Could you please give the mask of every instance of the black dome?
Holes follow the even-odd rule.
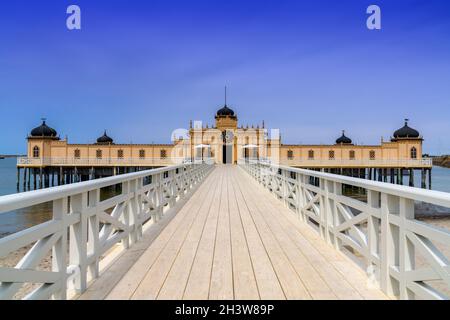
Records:
[[[352,144],[352,140],[346,136],[345,137],[345,132],[343,129],[342,134],[342,136],[336,140],[336,144]]]
[[[103,136],[99,137],[97,140],[97,144],[113,144],[113,139],[107,135],[106,131],[105,129]]]
[[[227,105],[223,105],[225,106],[223,107],[217,111],[217,116],[234,116],[235,114],[233,110],[227,107]]]
[[[420,137],[420,133],[416,130],[408,126],[408,119],[405,119],[405,125],[401,128],[395,131],[393,135],[395,139],[396,138],[418,138]]]
[[[44,119],[42,123],[40,126],[39,126],[33,129],[32,130],[30,134],[31,137],[50,137],[54,138],[57,137],[57,131],[50,127],[46,125],[46,123]]]

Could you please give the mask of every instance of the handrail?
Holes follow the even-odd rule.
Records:
[[[442,246],[450,247],[450,231],[415,219],[415,203],[420,201],[430,204],[450,208],[450,193],[427,190],[403,186],[284,166],[273,165],[267,162],[249,161],[239,161],[240,165],[254,178],[277,197],[303,221],[317,230],[323,240],[363,264],[366,268],[370,282],[380,287],[386,294],[404,299],[424,298],[429,299],[448,299],[450,292],[450,264],[447,251],[443,251]],[[356,199],[345,195],[346,186],[361,188],[366,199]],[[421,260],[415,258],[420,255]]]
[[[371,167],[382,166],[387,166],[400,167],[404,166],[408,167],[415,166],[432,166],[433,162],[431,158],[417,159],[342,159],[338,158],[334,159],[300,159],[280,158],[279,161],[283,164],[302,166],[367,166]]]
[[[41,158],[25,157],[17,157],[17,165],[42,165],[49,166],[66,165],[77,166],[100,165],[115,165],[119,166],[124,165],[139,165],[143,166],[148,165],[165,165],[169,164],[173,165],[178,164],[189,163],[195,161],[206,161],[211,159],[207,157],[199,158],[169,157],[147,157],[143,158],[123,157],[125,158],[107,157],[98,158],[94,157],[86,158],[62,157],[45,157]]]
[[[204,163],[192,163],[148,170],[39,190],[4,196],[0,196],[0,214],[9,211],[51,201],[53,205],[53,216],[51,220],[0,239],[0,259],[31,245],[33,245],[14,268],[0,266],[0,299],[20,298],[31,299],[66,299],[69,287],[80,293],[84,292],[88,285],[88,275],[95,279],[99,274],[99,263],[105,254],[119,242],[126,249],[141,238],[144,226],[150,226],[160,220],[167,210],[173,208],[179,201],[187,196],[209,173],[211,166]],[[121,184],[121,193],[104,200],[100,200],[100,188]],[[35,270],[48,253],[52,252],[52,271]],[[20,292],[24,283],[38,283],[37,287],[28,290],[23,297]]]

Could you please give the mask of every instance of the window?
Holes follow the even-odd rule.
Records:
[[[96,149],[96,157],[97,159],[101,159],[102,157],[102,150],[98,149],[97,151]]]
[[[117,151],[117,158],[122,159],[123,159],[124,155],[124,151],[121,149]]]
[[[160,151],[160,158],[164,159],[167,158],[167,154],[166,149],[165,151],[164,149]]]
[[[334,160],[335,156],[335,151],[334,150],[330,150],[329,153],[329,158],[330,160]]]
[[[79,149],[75,149],[74,152],[74,158],[76,159],[80,159],[80,150]]]
[[[139,150],[139,158],[143,159],[144,157],[145,159],[145,150]]]
[[[374,160],[376,156],[374,149],[373,151],[372,149],[369,153],[370,160]]]
[[[293,155],[293,151],[292,150],[288,150],[287,153],[287,158],[290,160],[292,160],[294,156]]]
[[[353,150],[349,151],[349,158],[350,160],[354,160],[355,158],[355,152],[356,151]]]
[[[39,158],[40,156],[40,150],[38,146],[34,146],[33,151],[33,157],[35,158]]]
[[[411,160],[412,159],[417,159],[417,149],[414,147],[412,147],[410,151]]]
[[[309,150],[308,153],[308,159],[314,159],[314,151],[313,150]]]

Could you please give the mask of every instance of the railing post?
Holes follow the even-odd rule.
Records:
[[[53,299],[65,300],[67,296],[67,264],[66,260],[67,256],[67,224],[68,204],[67,197],[53,201],[53,220],[58,220],[62,222],[61,235],[59,239],[55,244],[52,249],[52,272],[59,272],[60,276],[60,281],[59,290],[53,295]]]
[[[334,201],[330,198],[330,194],[334,193],[334,183],[325,179],[326,178],[320,178],[320,186],[322,193],[320,202],[322,223],[321,223],[323,231],[323,237],[325,241],[329,244],[334,243],[334,226],[336,225],[334,222]]]
[[[398,266],[398,242],[399,236],[398,227],[390,223],[390,216],[393,214],[398,214],[399,210],[399,202],[397,197],[382,193],[381,196],[381,237],[380,260],[380,275],[381,287],[384,292],[389,295],[398,295],[398,285],[390,275],[390,270],[391,266]]]
[[[369,213],[367,225],[367,244],[368,250],[367,254],[366,267],[368,271],[375,272],[375,276],[376,280],[380,283],[380,271],[381,269],[379,265],[377,267],[373,262],[374,258],[380,258],[380,246],[379,248],[380,240],[380,222],[378,218]],[[370,208],[380,210],[380,192],[375,191],[371,190],[367,190],[367,202]]]
[[[157,176],[157,187],[156,191],[157,199],[157,211],[156,213],[158,218],[156,219],[160,220],[161,219],[163,215],[164,203],[163,177],[163,173],[159,173]]]
[[[131,200],[128,201],[128,202],[124,204],[125,206],[123,209],[123,213],[121,219],[120,217],[121,222],[127,226],[128,228],[131,224],[130,223],[130,216],[131,211],[130,204]],[[129,181],[124,181],[122,184],[122,195],[126,195],[131,193],[131,182]],[[124,249],[128,249],[130,245],[130,234],[128,233],[128,235],[122,239],[122,245]],[[131,231],[127,231],[125,232],[130,232]]]
[[[87,287],[87,217],[86,213],[87,203],[87,193],[86,192],[75,195],[70,198],[71,214],[80,214],[80,221],[70,226],[70,265],[78,266],[80,272],[74,278],[75,282],[74,283],[75,289],[77,293],[81,293],[85,291]]]
[[[92,278],[97,278],[99,275],[99,262],[100,258],[99,253],[100,249],[99,240],[99,222],[98,213],[95,208],[100,201],[100,189],[96,189],[89,192],[89,201],[88,205],[90,209],[94,209],[95,213],[91,215],[88,219],[88,238],[87,251],[89,255],[93,255],[95,257],[93,262],[88,266],[88,270]]]
[[[337,201],[334,201],[333,206],[333,222],[334,226],[338,226],[341,222],[339,218],[338,208],[337,205]],[[342,248],[342,243],[341,239],[339,239],[338,235],[333,229],[333,241],[334,247],[335,249],[340,251]],[[333,191],[336,197],[343,195],[342,194],[342,184],[338,182],[334,182],[333,185]]]
[[[140,205],[142,202],[141,196],[138,191],[142,187],[143,183],[142,178],[139,178],[129,181],[129,193],[135,195],[129,200],[128,207],[128,214],[129,220],[128,225],[130,228],[129,240],[131,244],[135,243],[141,238],[142,234],[142,223],[140,220]]]
[[[400,198],[399,211],[400,220],[399,227],[399,265],[400,277],[399,281],[400,289],[400,299],[414,299],[415,297],[414,293],[407,288],[407,280],[405,276],[406,272],[414,270],[415,266],[415,257],[414,246],[408,238],[406,234],[406,225],[407,220],[414,219],[414,201],[410,199]]]

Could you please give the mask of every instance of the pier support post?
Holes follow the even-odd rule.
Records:
[[[57,185],[62,185],[63,183],[63,168],[61,167],[59,167],[59,184]]]
[[[28,176],[27,185],[27,189],[30,190],[31,188],[30,189],[31,185],[31,175],[32,173],[31,168],[28,168]]]
[[[23,191],[26,191],[26,187],[27,175],[27,169],[25,166],[24,171],[23,186]]]
[[[421,188],[426,189],[426,170],[422,168],[421,171]]]
[[[20,167],[17,167],[17,192],[21,191],[20,190]]]
[[[39,188],[42,189],[43,187],[43,169],[44,168],[40,167],[39,172]]]
[[[33,186],[35,191],[37,188],[37,180],[36,176],[37,178],[36,168],[33,168]]]
[[[432,169],[430,169],[432,168],[428,169],[428,181],[429,179],[428,186],[428,187],[431,191],[432,187]]]
[[[410,169],[409,172],[409,185],[410,187],[414,187],[414,169]]]

